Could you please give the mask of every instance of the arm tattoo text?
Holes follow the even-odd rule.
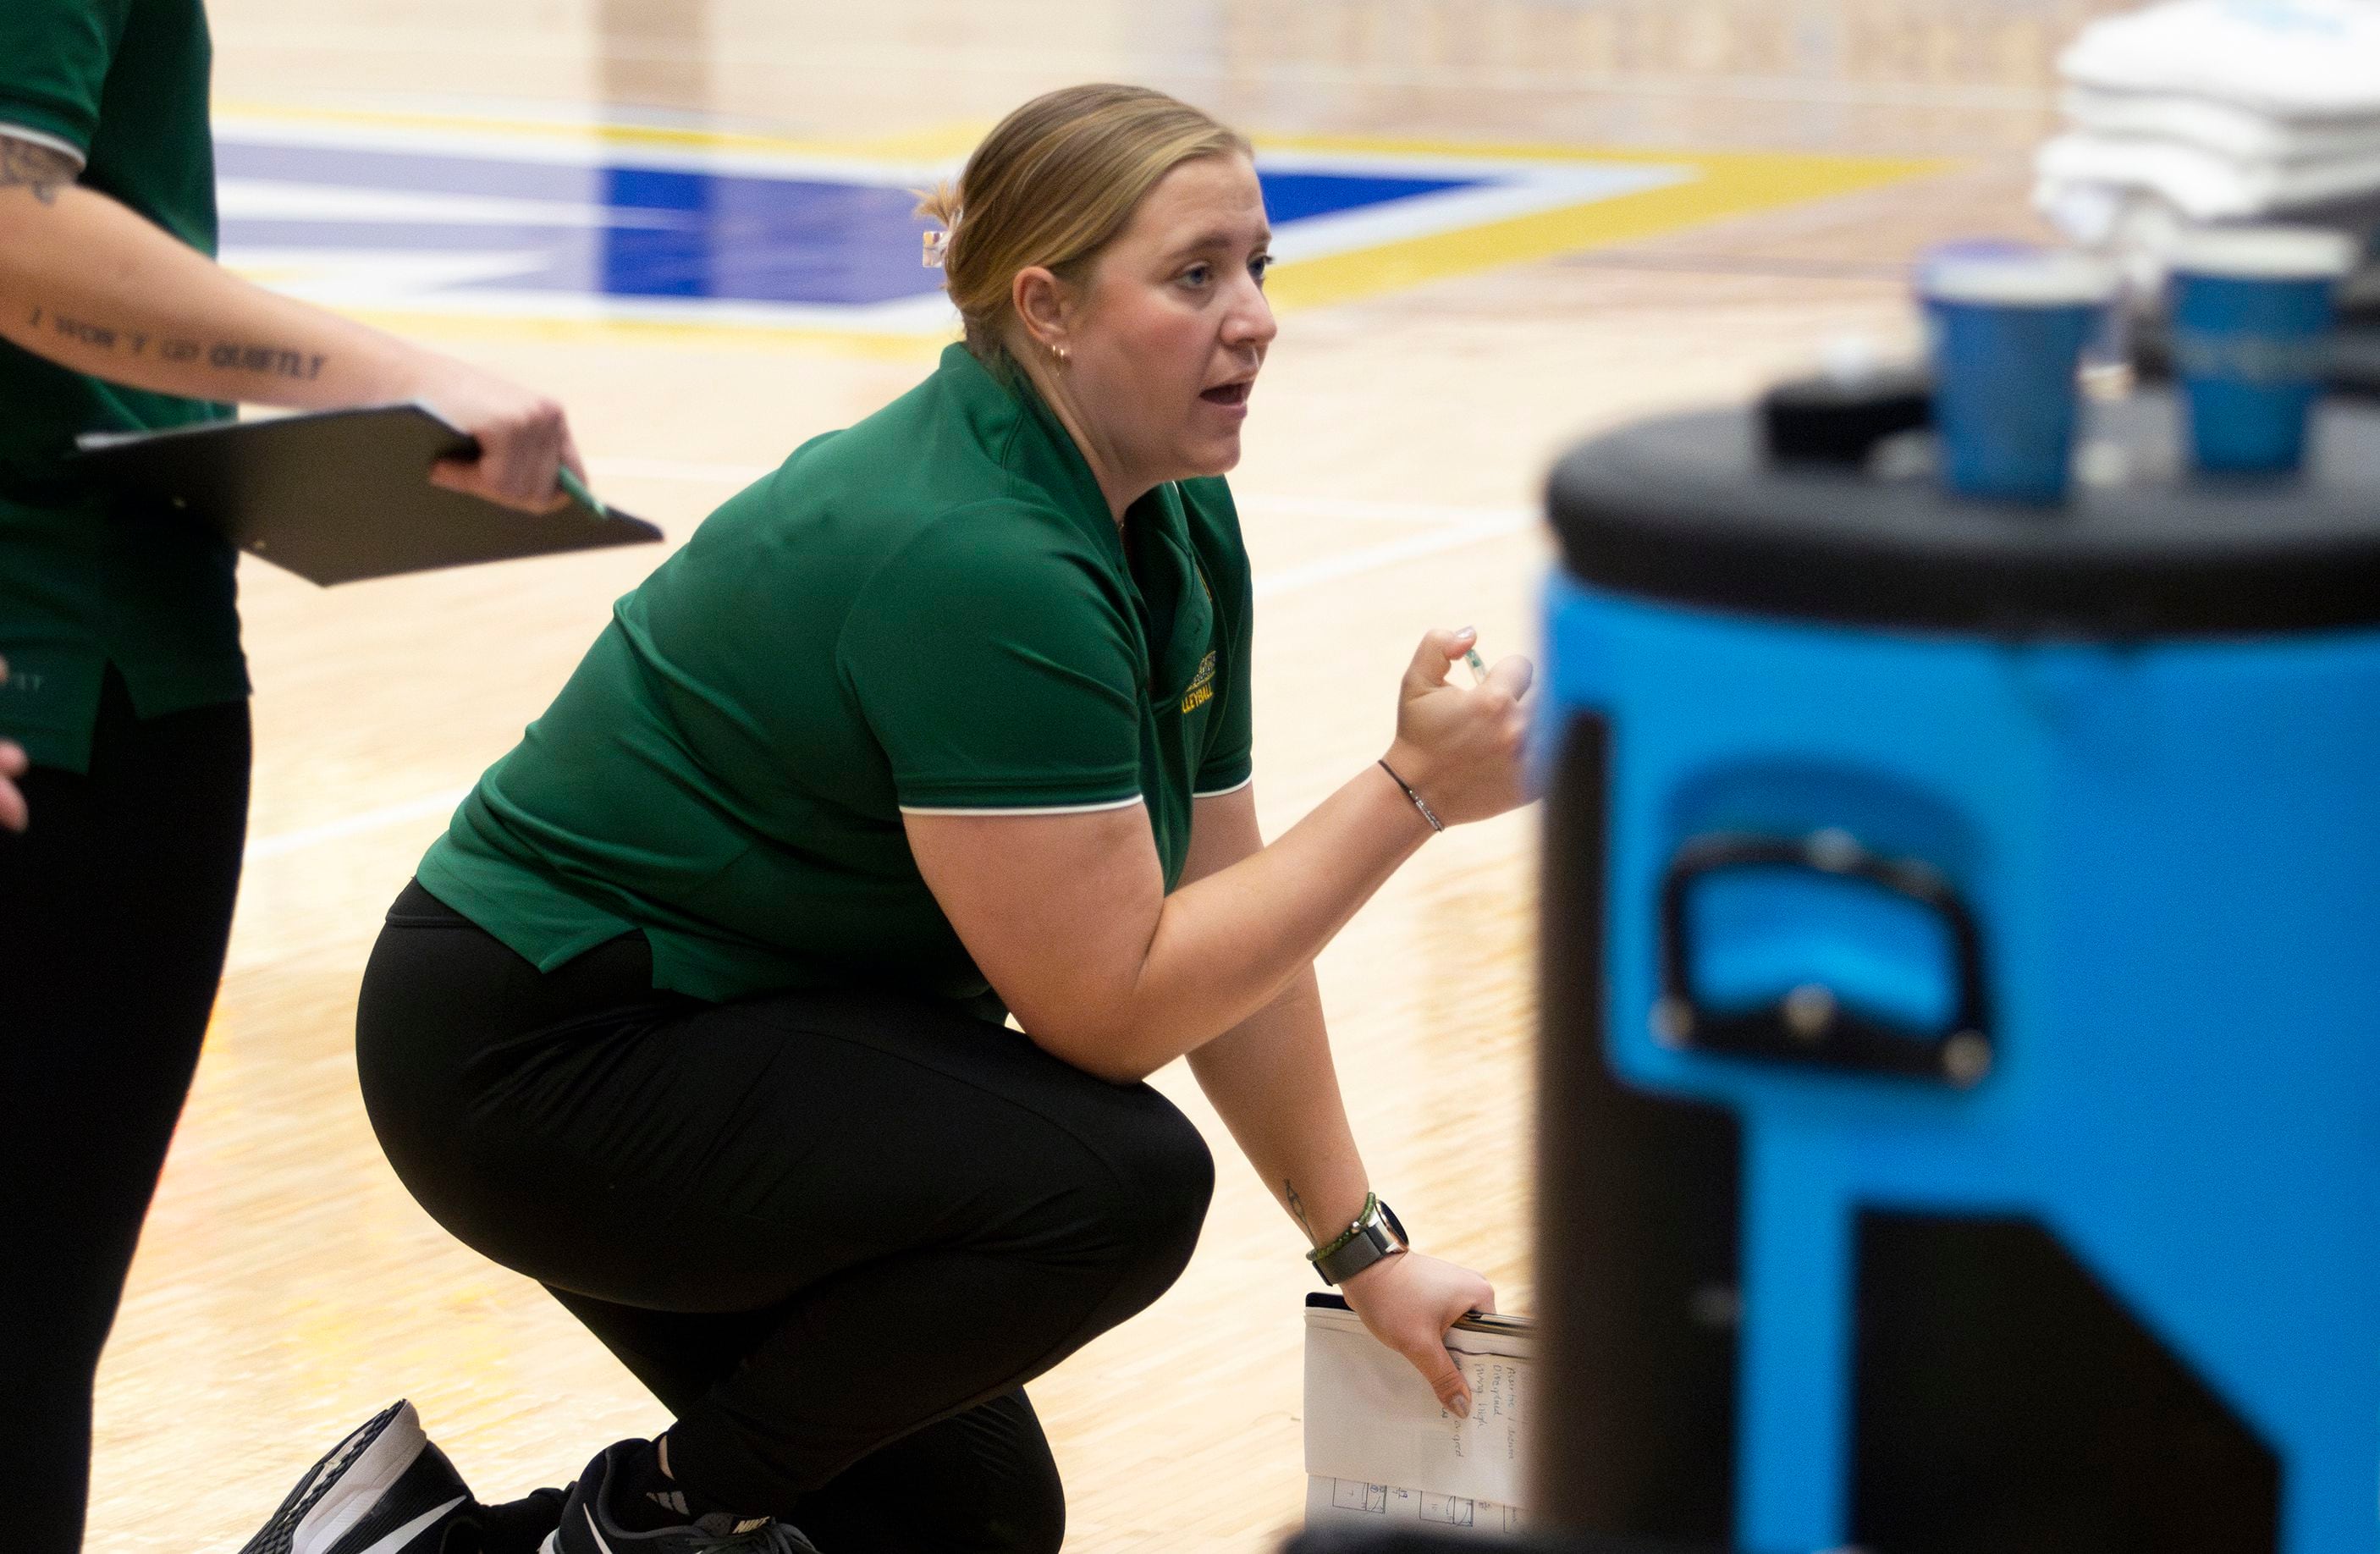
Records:
[[[29,317],[29,328],[39,329],[44,325],[86,349],[136,358],[152,356],[172,365],[200,362],[216,370],[304,381],[317,378],[328,357],[319,353],[303,353],[269,345],[220,342],[210,345],[192,338],[153,335],[140,330],[117,328],[35,307]]]

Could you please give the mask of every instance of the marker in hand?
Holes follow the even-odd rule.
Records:
[[[1464,658],[1474,676],[1475,685],[1484,685],[1488,677],[1488,669],[1475,646],[1465,649]]]

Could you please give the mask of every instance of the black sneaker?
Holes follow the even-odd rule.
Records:
[[[239,1554],[440,1554],[449,1525],[473,1503],[469,1491],[443,1453],[425,1437],[413,1406],[401,1400],[350,1434],[303,1475],[267,1523],[242,1548]]]
[[[542,1554],[820,1554],[812,1543],[790,1524],[773,1519],[738,1520],[729,1513],[705,1514],[688,1524],[644,1534],[620,1528],[610,1512],[607,1491],[614,1461],[641,1451],[649,1443],[633,1439],[616,1443],[597,1455],[567,1493],[559,1527],[542,1545]]]

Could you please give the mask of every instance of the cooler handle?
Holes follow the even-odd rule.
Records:
[[[1661,993],[1652,1014],[1653,1034],[1667,1047],[1937,1080],[1963,1088],[1979,1083],[1992,1069],[1996,1052],[1990,1035],[1979,933],[1973,914],[1942,873],[1920,860],[1877,856],[1843,831],[1828,828],[1801,839],[1739,833],[1713,833],[1682,844],[1670,863],[1660,889]],[[1727,1012],[1704,1008],[1695,1000],[1690,971],[1695,957],[1689,899],[1695,883],[1718,872],[1748,868],[1797,868],[1864,882],[1933,912],[1944,922],[1955,962],[1955,1008],[1946,1026],[1928,1031],[1848,1007],[1822,982],[1801,985],[1766,1007]]]

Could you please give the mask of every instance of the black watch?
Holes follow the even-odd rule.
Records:
[[[1390,1207],[1369,1193],[1362,1212],[1337,1238],[1306,1255],[1325,1284],[1336,1286],[1379,1261],[1407,1251],[1409,1244],[1403,1228]]]

